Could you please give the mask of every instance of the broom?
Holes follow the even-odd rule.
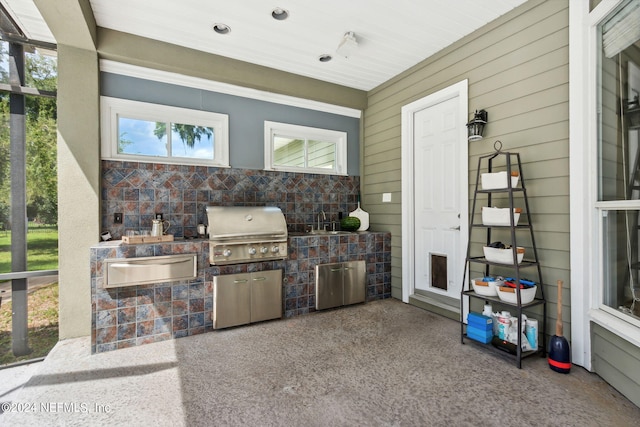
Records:
[[[567,340],[563,335],[562,312],[562,287],[563,283],[562,279],[557,281],[558,293],[556,329],[556,334],[552,336],[549,343],[548,362],[550,368],[557,372],[566,374],[570,372],[571,364],[571,353],[569,344]]]

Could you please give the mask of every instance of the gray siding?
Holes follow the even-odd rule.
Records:
[[[484,140],[469,144],[469,195],[473,197],[478,157],[492,152],[494,140],[502,140],[503,150],[521,153],[537,246],[546,285],[544,290],[549,301],[547,313],[556,313],[556,279],[563,279],[565,284],[564,306],[565,331],[570,332],[568,323],[570,316],[569,234],[568,47],[568,1],[545,1],[532,0],[370,92],[368,104],[364,117],[364,146],[362,188],[364,208],[370,212],[372,228],[392,231],[392,296],[402,298],[401,201],[401,108],[405,105],[465,79],[469,79],[469,111],[485,108],[490,114]],[[380,203],[383,192],[393,192],[392,203]],[[548,317],[547,333],[555,322],[555,314]]]
[[[635,405],[640,406],[640,371],[637,366],[640,366],[640,352],[637,347],[608,331],[595,323],[591,323],[592,357],[592,365],[593,371],[597,373],[606,381],[632,401]]]

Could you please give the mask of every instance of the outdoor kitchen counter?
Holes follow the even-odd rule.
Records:
[[[213,290],[213,276],[279,269],[283,269],[283,317],[291,317],[315,311],[315,266],[319,264],[361,260],[365,260],[367,275],[367,301],[391,297],[391,235],[387,232],[359,232],[338,235],[315,235],[307,233],[290,233],[288,240],[288,258],[284,260],[217,266],[209,266],[209,244],[207,239],[180,239],[170,242],[142,244],[125,244],[121,241],[100,242],[91,248],[92,353],[107,351],[212,331]],[[131,258],[183,254],[197,253],[197,276],[193,280],[149,284],[108,289],[104,289],[104,260],[111,258]]]

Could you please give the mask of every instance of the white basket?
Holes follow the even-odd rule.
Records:
[[[481,186],[483,190],[499,189],[503,189],[508,187],[507,178],[507,171],[491,173],[481,173]],[[511,187],[514,188],[517,186],[519,178],[519,173],[512,170],[511,183]]]
[[[511,248],[507,249],[503,249],[488,247],[483,247],[484,255],[487,261],[492,262],[503,264],[514,265],[513,257],[513,253]],[[525,250],[521,247],[517,247],[517,263],[520,264],[524,258],[524,254]]]
[[[482,207],[482,219],[483,225],[504,226],[510,226],[509,208],[500,208]],[[517,225],[520,217],[521,209],[519,208],[514,208],[514,225]]]
[[[517,304],[517,300],[516,289],[512,288],[504,287],[496,287],[498,296],[502,301],[510,303]],[[533,287],[520,289],[521,304],[527,304],[533,301],[535,297],[536,293],[537,286],[534,285]]]
[[[502,286],[504,282],[503,280],[487,281],[483,281],[482,278],[476,278],[471,280],[472,287],[476,294],[484,296],[497,296],[497,287]]]

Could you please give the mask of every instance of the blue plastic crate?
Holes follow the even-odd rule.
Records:
[[[493,335],[493,331],[484,331],[484,330],[472,327],[467,327],[467,337],[486,344],[492,341]]]
[[[467,317],[468,325],[481,330],[486,331],[491,331],[493,327],[493,318],[476,313],[470,312]]]

